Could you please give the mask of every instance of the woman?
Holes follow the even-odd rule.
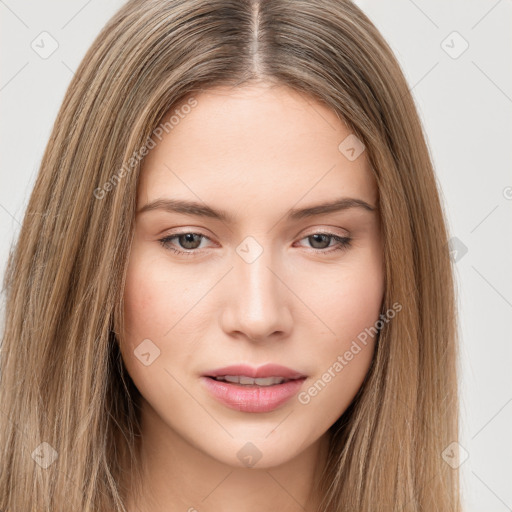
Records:
[[[6,322],[2,345],[1,382],[3,464],[0,475],[0,510],[97,511],[224,510],[407,511],[460,509],[457,471],[444,455],[457,439],[456,313],[446,227],[435,178],[418,115],[400,67],[381,35],[361,10],[348,1],[131,0],[107,23],[78,68],[57,118],[6,274]]]

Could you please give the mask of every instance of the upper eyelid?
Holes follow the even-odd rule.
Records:
[[[317,229],[307,233],[301,236],[298,240],[303,240],[303,239],[316,234],[324,235],[333,237],[344,238],[352,238],[350,234],[339,234],[331,231],[327,229],[317,228]],[[199,231],[195,231],[192,229],[188,229],[190,230],[186,230],[174,233],[170,233],[159,238],[159,242],[166,239],[172,239],[177,237],[181,235],[189,234],[193,234],[198,235],[210,241],[215,243],[212,238]],[[296,239],[299,235],[293,238]]]
[[[332,230],[336,228],[316,228],[309,232],[309,231],[302,236],[305,237],[310,236],[314,234],[323,234],[344,237],[348,237],[352,236],[348,232],[346,229],[346,234],[337,233]],[[161,238],[165,238],[187,234],[196,234],[212,240],[212,238],[199,230],[202,228],[190,228],[182,231],[175,232],[162,235]],[[298,233],[294,238],[298,237],[299,235]],[[337,229],[343,229],[342,227]]]

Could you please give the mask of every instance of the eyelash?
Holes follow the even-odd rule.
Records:
[[[329,254],[333,252],[346,250],[351,246],[352,238],[348,237],[343,237],[327,232],[314,232],[300,240],[316,235],[322,235],[332,239],[339,243],[335,246],[324,249],[318,249],[312,248],[312,251],[318,254]],[[180,255],[193,256],[199,251],[196,249],[192,249],[185,251],[180,250],[168,245],[170,241],[180,236],[189,234],[198,235],[208,240],[210,239],[201,233],[187,232],[183,232],[167,236],[158,240],[166,250],[170,250]]]

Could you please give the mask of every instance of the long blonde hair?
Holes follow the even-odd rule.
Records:
[[[1,349],[0,424],[0,511],[124,511],[125,480],[138,472],[136,441],[140,438],[139,393],[125,370],[115,333],[121,332],[124,277],[132,236],[138,175],[145,148],[155,141],[155,131],[168,109],[215,85],[239,86],[254,80],[283,84],[329,106],[363,143],[378,185],[385,265],[384,311],[399,303],[402,311],[381,329],[370,371],[352,404],[331,428],[328,462],[322,474],[322,512],[460,511],[458,471],[445,462],[442,451],[458,438],[457,333],[454,286],[446,225],[434,172],[417,111],[399,64],[378,30],[358,7],[347,0],[130,0],[112,17],[87,52],[68,88],[46,149],[16,245],[11,252],[5,277],[6,317]]]

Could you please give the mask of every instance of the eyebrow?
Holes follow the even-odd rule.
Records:
[[[207,217],[219,220],[226,223],[234,223],[235,219],[230,212],[222,210],[217,210],[199,202],[176,199],[167,199],[161,198],[150,202],[141,207],[136,213],[138,215],[148,211],[161,210],[171,213],[178,213],[201,217]],[[292,209],[286,214],[287,220],[298,220],[323,214],[331,213],[346,210],[353,208],[360,208],[372,212],[376,210],[376,207],[371,205],[362,199],[346,197],[344,197],[328,202],[299,209]]]

